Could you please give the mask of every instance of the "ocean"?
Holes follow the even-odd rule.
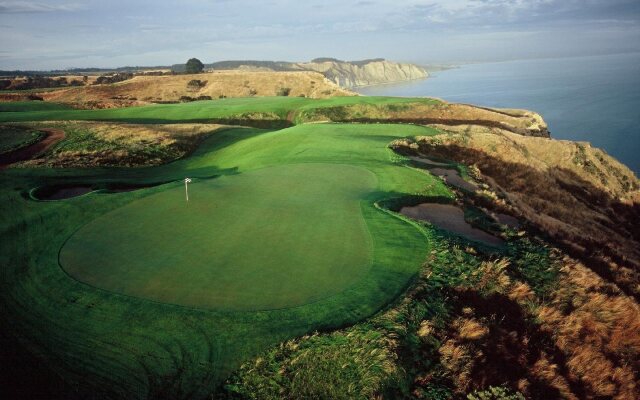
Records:
[[[358,88],[358,92],[366,95],[389,96],[428,96],[441,98],[451,102],[469,103],[488,107],[521,108],[535,111],[541,114],[547,123],[553,138],[589,142],[594,146],[601,148],[631,168],[637,175],[640,171],[640,53],[570,58],[525,60],[490,63],[467,64],[454,69],[436,72],[428,79],[402,83]]]

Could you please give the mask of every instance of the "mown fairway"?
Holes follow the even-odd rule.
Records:
[[[64,382],[63,388],[46,388],[46,394],[59,390],[68,398],[201,398],[209,396],[240,363],[282,340],[317,330],[333,329],[364,319],[394,300],[413,279],[430,248],[425,234],[420,228],[376,206],[375,201],[412,194],[449,195],[446,188],[431,176],[408,167],[386,147],[391,141],[402,137],[435,134],[434,129],[404,125],[308,124],[278,131],[238,128],[214,133],[190,157],[160,167],[69,170],[10,169],[0,172],[0,262],[2,266],[0,324],[12,327],[1,332],[3,362],[13,365],[8,378],[17,386],[23,378],[54,376]],[[106,184],[114,182],[132,184],[167,182],[151,188],[122,193],[96,192],[70,200],[36,202],[25,195],[33,187],[63,183]],[[247,99],[243,107],[280,107],[286,115],[288,103],[310,99]],[[151,111],[146,108],[106,111],[128,114],[128,118],[145,120]],[[5,119],[41,118],[43,111],[1,113]],[[46,111],[48,119],[65,119],[68,112],[79,118],[89,111]],[[184,200],[184,176],[194,177],[189,205]],[[202,102],[200,108],[215,109],[219,102]],[[186,119],[190,118],[191,103],[183,106]],[[180,104],[172,110],[177,121]]]

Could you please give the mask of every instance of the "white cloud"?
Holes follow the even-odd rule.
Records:
[[[59,4],[55,5],[29,1],[11,1],[0,4],[0,13],[36,13],[57,12],[61,11],[66,12],[79,10],[83,7],[75,3],[71,4]]]

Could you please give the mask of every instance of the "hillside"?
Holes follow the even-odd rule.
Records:
[[[84,86],[39,93],[43,100],[74,105],[80,108],[106,108],[141,105],[151,103],[163,103],[209,99],[257,96],[282,96],[320,98],[353,95],[325,78],[319,73],[302,71],[296,72],[257,72],[235,71],[218,71],[191,75],[145,76],[138,76],[120,83]]]
[[[207,70],[239,70],[262,71],[314,71],[322,73],[326,78],[344,88],[382,84],[427,78],[429,74],[424,68],[413,64],[395,62],[382,59],[374,59],[358,61],[344,61],[331,58],[318,58],[308,62],[262,61],[249,60],[243,61],[225,61],[204,65]],[[184,66],[175,64],[172,68],[177,71],[182,71]]]
[[[554,140],[535,137],[525,137],[499,129],[474,126],[438,126],[448,134],[431,137],[419,137],[412,141],[394,143],[396,150],[404,154],[452,160],[471,167],[479,178],[485,181],[497,196],[489,202],[502,211],[522,217],[538,230],[546,234],[569,253],[584,260],[600,276],[615,283],[625,294],[640,299],[640,252],[638,246],[640,231],[636,223],[640,215],[640,182],[630,169],[599,149],[591,147],[588,143]]]

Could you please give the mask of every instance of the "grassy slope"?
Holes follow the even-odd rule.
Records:
[[[0,262],[4,266],[0,294],[3,304],[0,319],[3,326],[12,326],[12,335],[3,335],[7,349],[17,346],[28,348],[48,370],[57,372],[82,395],[140,398],[163,396],[175,398],[200,397],[206,394],[244,360],[270,345],[315,329],[328,329],[352,323],[373,313],[397,295],[416,271],[427,250],[424,236],[411,225],[375,208],[371,202],[376,199],[418,193],[446,194],[446,188],[426,174],[394,164],[386,146],[393,138],[434,133],[430,129],[412,126],[378,125],[307,125],[276,132],[242,129],[226,130],[210,137],[192,157],[160,167],[140,169],[50,170],[11,170],[0,174],[0,202],[14,212],[2,214],[0,222]],[[77,228],[109,211],[180,184],[174,183],[140,191],[116,194],[93,194],[65,201],[39,203],[27,200],[20,193],[36,185],[78,181],[100,184],[111,181],[138,183],[233,173],[269,166],[302,162],[349,164],[366,167],[378,177],[378,189],[363,202],[362,211],[374,243],[373,264],[365,278],[352,289],[316,303],[294,308],[264,312],[233,312],[209,311],[166,305],[95,289],[72,279],[58,267],[57,256],[62,244]],[[130,120],[190,120],[235,112],[274,110],[283,116],[292,105],[303,105],[309,100],[281,98],[199,103],[118,110],[3,113],[0,118],[40,119],[107,118]],[[214,106],[228,104],[223,112]]]

